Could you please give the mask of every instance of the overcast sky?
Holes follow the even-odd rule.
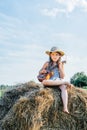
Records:
[[[86,75],[87,73],[87,0],[0,0],[0,84],[13,84],[27,82],[31,80],[38,82],[37,79],[37,75],[40,68],[42,67],[43,63],[49,59],[47,55],[45,53],[46,50],[50,50],[51,46],[56,46],[63,50],[66,53],[67,57],[67,63],[65,66],[66,78],[69,80],[75,73],[84,71]]]

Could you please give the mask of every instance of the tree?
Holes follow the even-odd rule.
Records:
[[[82,87],[87,86],[87,77],[84,72],[77,72],[76,75],[75,73],[73,77],[72,75],[72,79],[71,77],[70,82],[74,85],[78,87]]]

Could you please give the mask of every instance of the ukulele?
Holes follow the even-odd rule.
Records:
[[[37,79],[41,82],[44,80],[50,79],[54,74],[54,72],[52,71],[56,66],[57,68],[57,65],[51,66],[48,65],[47,69],[46,67],[46,73],[42,73],[37,76]]]
[[[53,76],[54,72],[52,71],[48,71],[48,69],[46,73],[39,74],[37,77],[40,82],[41,82],[46,79],[47,80],[51,78]]]

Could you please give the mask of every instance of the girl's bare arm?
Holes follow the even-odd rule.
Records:
[[[59,62],[58,66],[59,68],[60,78],[62,78],[62,80],[65,76],[64,67],[64,63],[60,62]]]
[[[43,67],[40,69],[39,74],[44,73],[46,73],[46,69],[48,65],[48,62],[44,63]]]

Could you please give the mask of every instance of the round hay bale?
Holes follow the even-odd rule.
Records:
[[[49,88],[48,87],[44,88],[41,84],[38,84],[34,82],[28,82],[21,86],[14,89],[14,96],[13,95],[13,90],[9,91],[8,94],[7,98],[8,98],[7,106],[11,106],[7,108],[9,109],[1,109],[0,115],[2,111],[4,113],[1,119],[0,120],[1,129],[0,130],[42,130],[87,130],[87,90],[85,90],[78,88],[73,87],[72,89],[68,89],[69,99],[68,107],[69,107],[70,114],[67,114],[62,111],[63,110],[63,106],[61,98],[61,92],[59,88],[54,86]],[[1,108],[5,108],[3,107],[6,106],[6,102],[7,100],[4,99],[7,97],[3,97],[3,100],[0,101]],[[13,101],[13,97],[15,98],[14,99]]]

